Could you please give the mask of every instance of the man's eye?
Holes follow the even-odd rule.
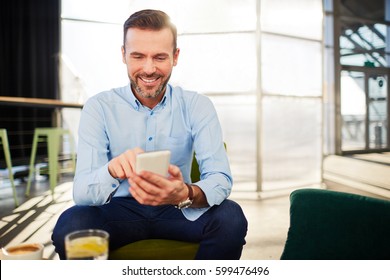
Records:
[[[157,58],[156,56],[156,60],[160,61],[164,61],[168,58],[164,56],[158,56]]]
[[[132,59],[142,59],[143,57],[143,55],[142,54],[132,53],[131,56]]]

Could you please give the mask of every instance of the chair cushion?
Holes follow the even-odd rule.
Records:
[[[290,197],[290,227],[281,259],[320,259],[347,260],[364,259],[368,260],[385,259],[390,260],[390,201],[353,194],[319,189],[302,189],[293,192]]]
[[[193,243],[180,241],[159,239],[150,239],[146,240],[143,240],[128,244],[115,250],[109,252],[109,259],[116,260],[189,260],[194,259],[197,251],[199,247],[199,243]]]

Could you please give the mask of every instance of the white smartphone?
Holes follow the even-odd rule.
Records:
[[[161,175],[162,176],[166,177],[168,174],[168,169],[170,162],[170,158],[171,152],[168,150],[160,150],[162,151],[157,151],[141,153],[136,156],[136,173],[139,173],[144,170],[150,171]]]

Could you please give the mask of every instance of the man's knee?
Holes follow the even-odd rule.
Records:
[[[215,217],[214,217],[221,228],[224,228],[230,232],[234,232],[238,234],[246,235],[248,224],[247,220],[240,205],[232,200],[226,200],[220,204],[222,205],[217,206],[215,210]]]
[[[53,230],[52,236],[52,240],[57,252],[62,260],[65,258],[65,248],[64,244],[65,236],[69,233],[78,230],[93,228],[99,228],[99,224],[96,222],[101,223],[101,218],[97,207],[85,206],[73,206],[62,213],[59,218]]]
[[[248,224],[248,223],[244,213],[240,205],[237,203],[233,201],[229,200],[225,201],[229,203],[230,215],[230,219],[233,220],[233,226],[238,230],[240,229],[244,231],[246,235]]]
[[[63,242],[65,235],[73,231],[78,230],[90,228],[93,224],[96,215],[94,207],[86,206],[75,206],[68,209],[61,214],[53,230],[52,238],[54,242]]]

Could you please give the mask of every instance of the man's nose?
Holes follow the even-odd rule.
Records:
[[[153,59],[146,59],[143,69],[143,71],[147,74],[153,74],[156,70],[156,69]]]

